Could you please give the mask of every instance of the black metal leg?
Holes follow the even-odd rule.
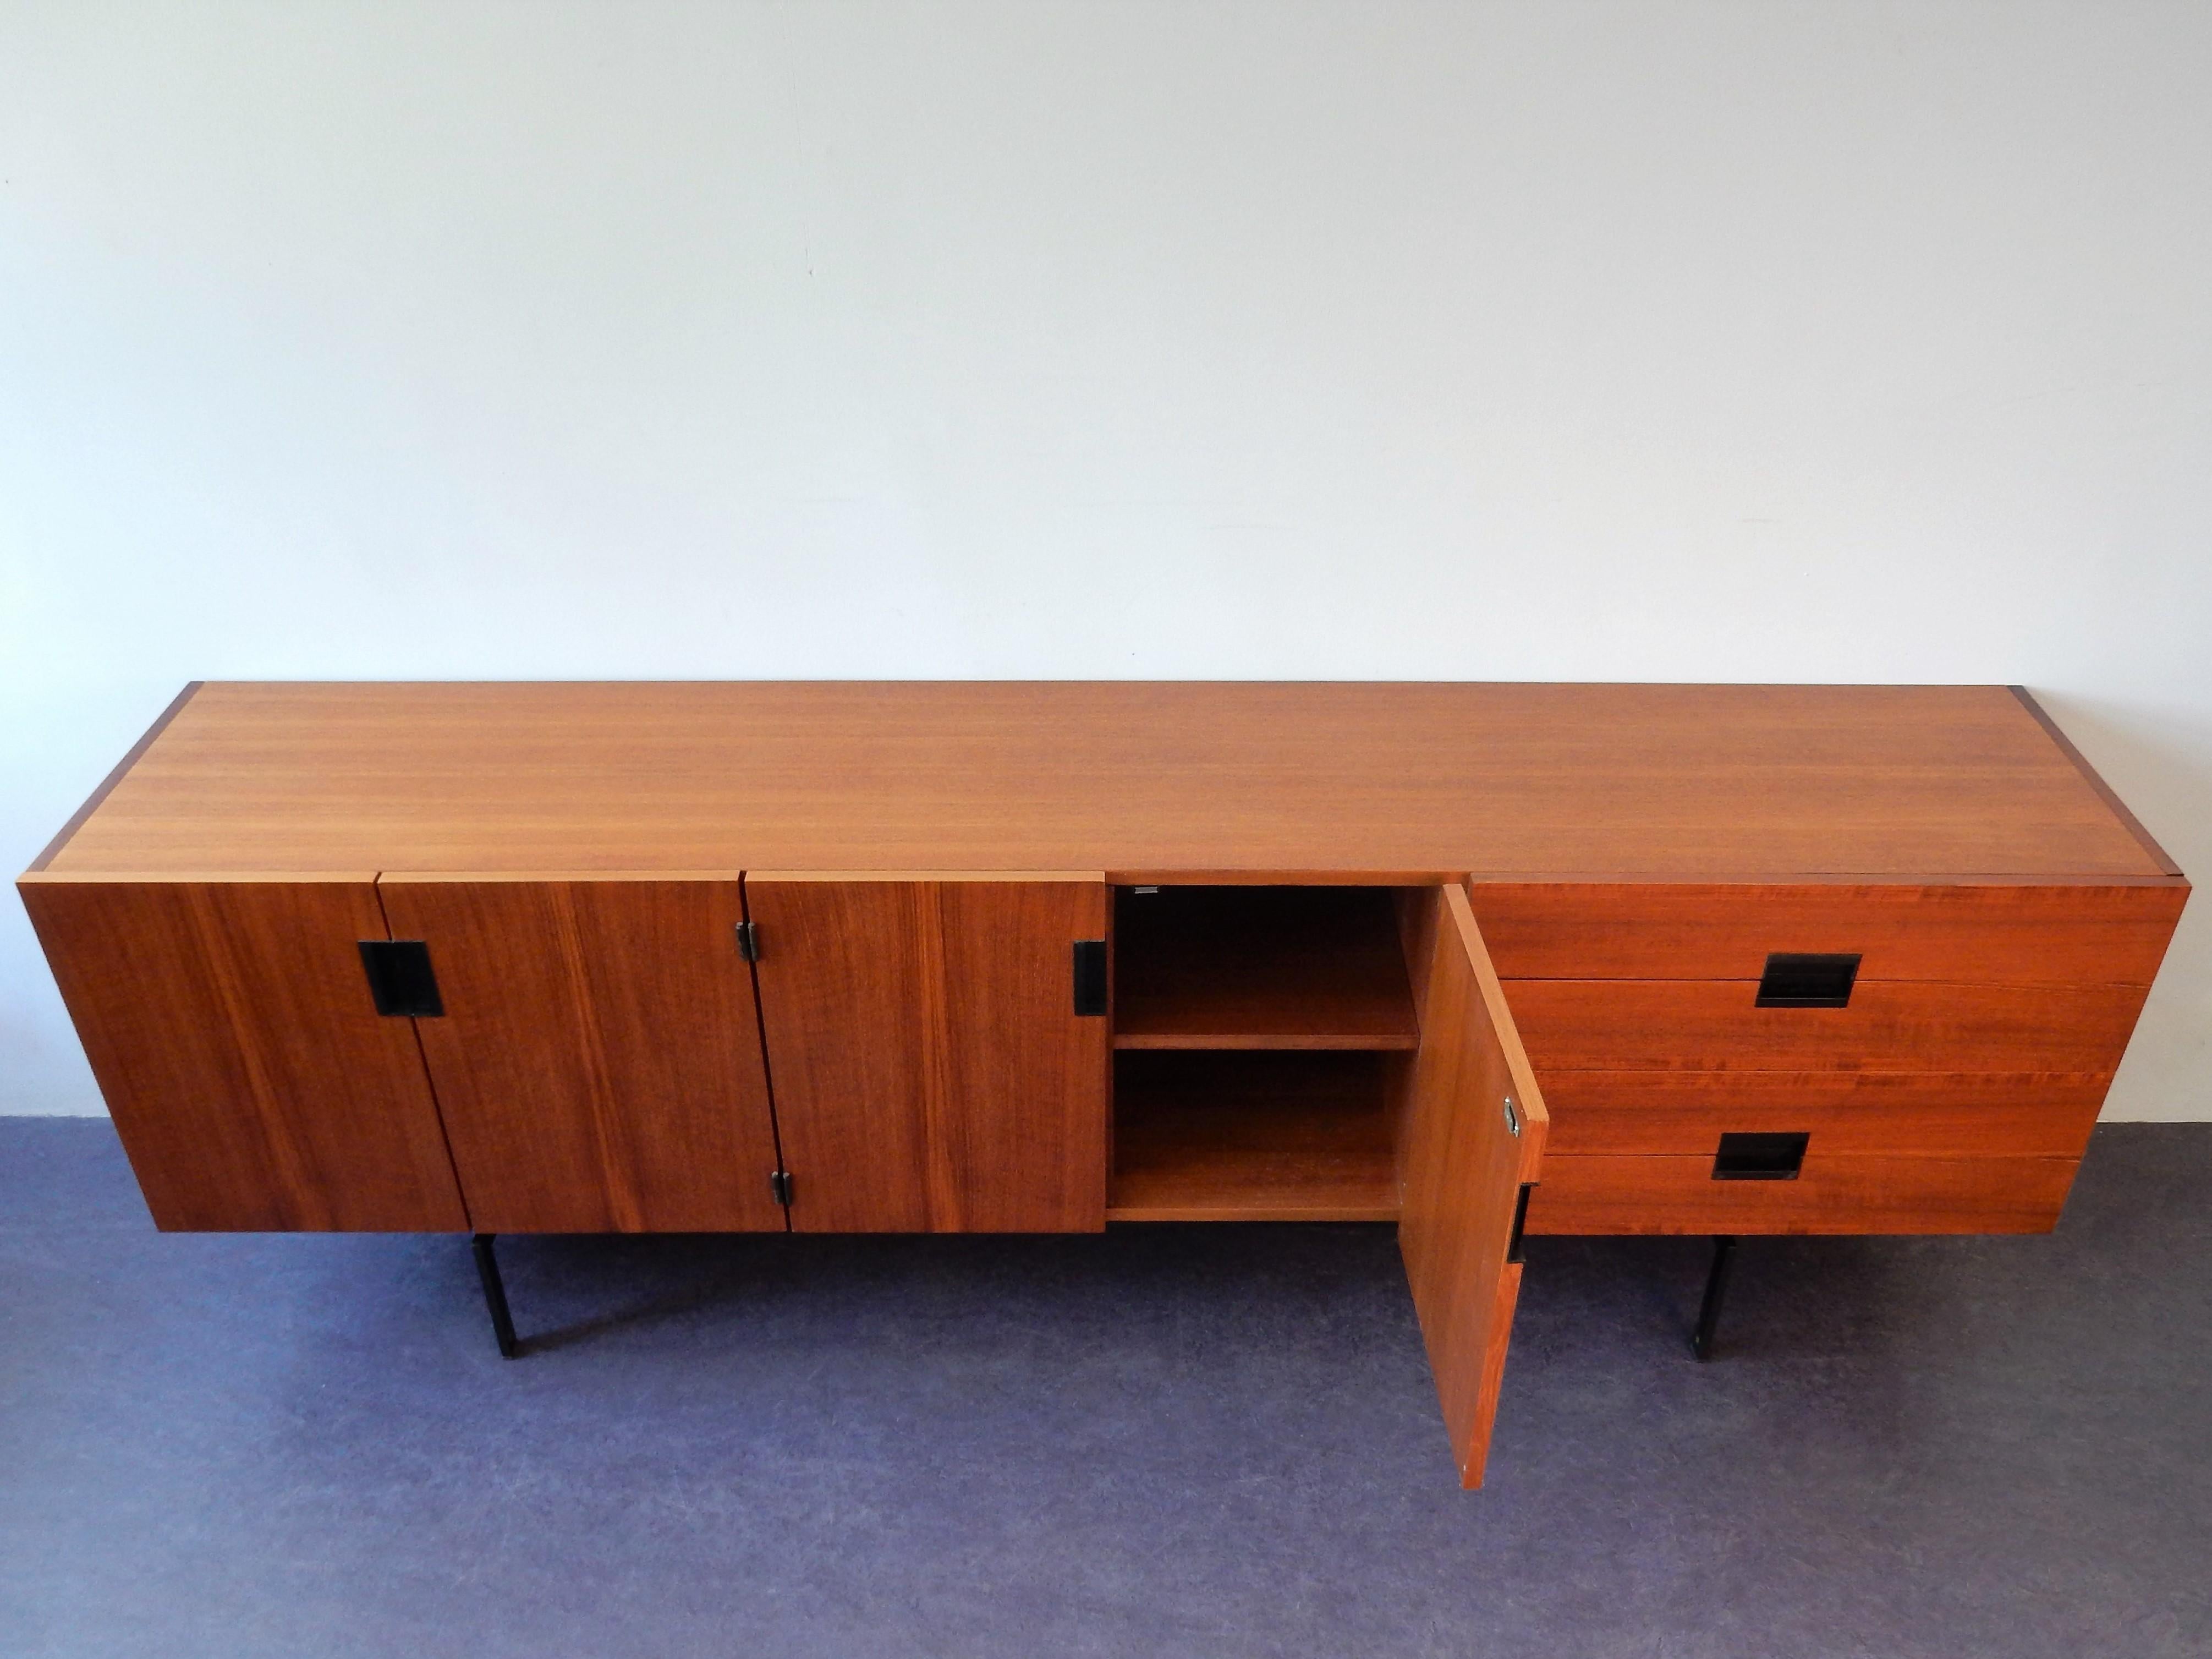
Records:
[[[495,1234],[479,1233],[472,1236],[472,1249],[499,1351],[503,1358],[517,1358],[519,1347],[494,1249]]]
[[[1692,1346],[1694,1357],[1701,1362],[1711,1358],[1716,1331],[1727,1288],[1733,1255],[1738,1241],[1734,1236],[1720,1236],[1714,1238],[1714,1254]]]

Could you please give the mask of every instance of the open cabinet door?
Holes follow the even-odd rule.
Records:
[[[1482,1480],[1521,1277],[1517,1243],[1526,1190],[1538,1177],[1548,1119],[1464,890],[1456,884],[1408,895],[1404,932],[1421,1029],[1407,1080],[1401,1136],[1401,1249],[1462,1485],[1474,1489]]]

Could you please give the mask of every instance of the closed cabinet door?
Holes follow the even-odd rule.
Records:
[[[473,1225],[483,1231],[698,1231],[781,1230],[785,1219],[773,1185],[777,1159],[750,964],[741,951],[742,895],[738,879],[385,876],[378,884],[395,939],[423,943],[441,1010],[416,1021]]]
[[[468,1224],[410,1020],[380,1014],[365,975],[361,945],[387,939],[373,874],[190,881],[81,881],[44,874],[24,878],[20,889],[156,1224],[165,1230],[463,1231]]]
[[[758,986],[794,1230],[815,1231],[1079,1231],[1103,1230],[1107,1182],[1110,1057],[1104,1000],[1108,891],[1102,873],[928,876],[748,872],[747,911],[757,930]]]
[[[1400,1144],[1401,1250],[1462,1485],[1472,1489],[1482,1481],[1521,1279],[1518,1243],[1529,1189],[1539,1176],[1548,1118],[1464,891],[1455,884],[1410,895],[1404,920],[1420,1030],[1407,1080]]]

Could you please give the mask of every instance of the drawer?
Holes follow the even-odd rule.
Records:
[[[1469,882],[1471,903],[1502,979],[1758,979],[1769,952],[1859,954],[1861,981],[1948,981],[1981,984],[2068,985],[2105,983],[2148,986],[2155,974],[2188,892],[2185,884],[2081,885],[1622,884]]]
[[[1547,1155],[1527,1214],[1526,1231],[1532,1234],[1809,1234],[2044,1232],[2056,1225],[2078,1162],[2057,1158],[1900,1158],[1826,1151],[1808,1146],[1801,1175],[1790,1180],[1713,1180],[1711,1156]]]
[[[1756,981],[1517,980],[1504,984],[1504,996],[1538,1074],[1590,1070],[1723,1072],[1909,1071],[1962,1073],[2110,1073],[2117,1067],[2148,992],[2141,986],[2023,987],[1898,981],[1858,983],[1845,1007],[1758,1007]]]
[[[1822,1152],[1882,1155],[2078,1158],[2084,1150],[2111,1081],[2106,1074],[1887,1073],[1723,1073],[1540,1072],[1537,1076],[1552,1117],[1546,1156],[1597,1153],[1712,1156],[1723,1133],[1808,1133]]]

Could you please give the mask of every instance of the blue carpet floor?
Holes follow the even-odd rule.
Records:
[[[455,1238],[157,1235],[105,1121],[0,1119],[0,1656],[212,1659],[995,1656],[2204,1656],[2212,1653],[2212,1125],[2100,1128],[2063,1226],[2046,1238],[1747,1241],[1714,1364],[1686,1354],[1708,1247],[1698,1240],[1534,1240],[1486,1491],[1458,1492],[1389,1228],[1137,1227],[1076,1239],[509,1238],[501,1247],[526,1357],[496,1357],[465,1242]]]

